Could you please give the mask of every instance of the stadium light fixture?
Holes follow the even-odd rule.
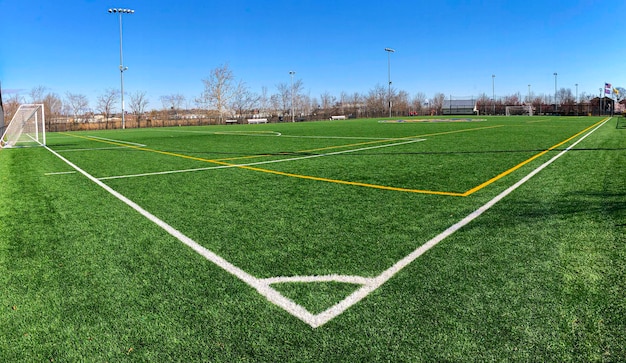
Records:
[[[293,82],[293,78],[296,72],[294,71],[289,71],[290,76],[291,80],[291,110],[292,122],[295,122],[294,111],[294,93]]]
[[[392,110],[391,91],[391,85],[392,83],[390,75],[390,54],[395,52],[395,50],[391,48],[385,48],[384,50],[387,52],[388,56],[388,98],[389,116],[391,119],[392,115]]]
[[[119,22],[120,44],[120,63],[119,67],[120,71],[121,95],[121,103],[122,125],[122,129],[125,129],[125,116],[124,93],[124,81],[123,77],[124,71],[129,69],[123,65],[123,50],[122,43],[123,45],[122,36],[122,14],[132,14],[135,12],[133,9],[109,8],[107,13],[115,13],[119,14]]]

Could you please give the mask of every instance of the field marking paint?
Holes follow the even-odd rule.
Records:
[[[302,156],[298,157],[274,160],[269,160],[245,164],[227,164],[218,166],[203,168],[186,169],[139,174],[104,177],[98,178],[101,180],[126,178],[156,175],[163,175],[167,174],[200,171],[216,169],[231,168],[240,168],[246,166],[251,166],[275,163],[287,162],[320,157],[324,157],[373,149],[379,148],[390,147],[417,142],[426,141],[423,139],[412,140],[398,143],[373,146],[364,148],[340,151],[329,153]],[[263,155],[267,157],[272,155]]]
[[[515,171],[534,160],[559,147],[575,138],[593,128],[609,120],[611,118],[606,118],[588,127],[563,141],[535,155],[511,168],[484,182],[475,187],[470,189],[464,193],[462,193],[462,196],[468,196],[480,190]]]
[[[394,187],[358,182],[347,181],[334,179],[289,173],[254,167],[257,163],[241,164],[234,164],[225,162],[218,159],[208,159],[179,154],[170,152],[157,150],[136,146],[127,146],[134,149],[151,152],[193,160],[218,164],[223,166],[234,167],[260,172],[303,179],[355,186],[366,187],[376,189],[402,192],[461,197],[465,196],[464,193],[426,190]],[[398,138],[392,140],[409,140],[405,143],[423,141],[422,137],[477,131],[487,129],[503,127],[504,125],[489,126],[442,132]],[[385,139],[352,144],[328,147],[302,151],[299,152],[309,152],[365,145],[389,141]],[[116,142],[102,139],[101,141],[109,144],[120,145]],[[327,154],[314,155],[309,157],[315,157],[333,155],[336,153],[325,153]],[[93,140],[92,138],[78,135],[69,135],[75,137]],[[356,150],[366,150],[364,148]],[[260,162],[265,164],[270,162]],[[145,176],[137,174],[136,176]],[[385,145],[380,146],[385,148]],[[198,171],[198,169],[192,171]]]
[[[566,153],[611,119],[607,118],[592,126],[582,132],[592,129],[581,138],[561,152],[532,171],[520,180],[502,192],[482,206],[419,247],[411,253],[403,258],[379,275],[337,304],[323,312],[314,316],[314,320],[309,324],[314,327],[319,327],[344,312],[349,308],[363,299],[390,279],[416,259],[448,237],[477,218],[530,179]]]
[[[292,315],[307,323],[315,320],[314,315],[309,312],[304,308],[284,296],[279,292],[271,287],[269,283],[261,279],[256,278],[218,255],[202,246],[176,229],[143,208],[131,200],[88,173],[62,156],[58,153],[46,146],[43,146],[49,151],[70,166],[93,182],[124,203],[180,241],[202,256],[206,259],[238,278],[256,290],[269,301],[282,308]]]
[[[107,150],[127,149],[129,147],[127,146],[120,146],[118,147],[111,147],[93,148],[73,149],[69,149],[57,150],[55,151],[65,153],[67,152],[84,151],[88,151]]]
[[[100,140],[110,141],[126,145],[131,145],[135,146],[144,147],[147,145],[143,144],[142,144],[131,142],[120,140],[111,139],[100,137],[89,135],[88,136],[88,137]]]
[[[320,327],[341,314],[355,304],[362,300],[423,254],[454,233],[474,220],[574,147],[611,119],[607,118],[598,124],[586,134],[567,148],[532,171],[520,180],[474,211],[413,251],[376,277],[372,278],[353,276],[332,275],[322,276],[305,276],[277,277],[261,279],[249,274],[218,255],[202,246],[126,197],[83,170],[47,146],[45,148],[77,171],[127,205],[205,258],[241,280],[256,290],[270,302],[282,308],[289,313],[314,328]],[[274,283],[291,282],[327,282],[334,281],[361,284],[362,286],[343,300],[326,310],[318,314],[311,313],[270,286]]]
[[[360,276],[336,275],[315,275],[313,276],[288,276],[274,277],[262,279],[262,281],[268,284],[287,283],[302,282],[306,283],[317,282],[337,282],[363,285],[368,284],[373,282],[374,279]]]
[[[61,175],[68,174],[73,174],[77,172],[75,171],[68,171],[66,172],[56,172],[44,173],[45,176]]]

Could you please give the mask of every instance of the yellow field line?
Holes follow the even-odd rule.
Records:
[[[534,160],[579,136],[584,133],[600,124],[606,120],[606,118],[597,123],[583,130],[561,142],[535,155],[511,168],[505,171],[481,184],[469,190],[462,194],[462,196],[468,196],[478,191],[502,178]]]
[[[132,149],[156,153],[164,155],[178,157],[186,159],[212,163],[220,165],[229,166],[255,171],[290,177],[312,180],[329,182],[333,183],[367,187],[376,189],[427,194],[453,196],[462,196],[462,193],[423,190],[394,187],[356,182],[332,179],[319,177],[295,174],[266,169],[243,165],[232,164],[221,161],[196,157],[164,151],[156,150],[117,142],[70,134],[61,133],[65,135],[114,145],[124,146]]]
[[[567,139],[537,154],[500,174],[477,186],[463,193],[403,188],[357,182],[340,180],[320,177],[296,174],[242,165],[233,164],[222,161],[225,160],[232,160],[236,158],[215,160],[191,156],[164,151],[156,150],[143,147],[83,136],[61,133],[70,136],[115,145],[122,146],[138,150],[150,152],[192,160],[217,164],[266,173],[309,180],[321,181],[339,184],[367,187],[376,189],[405,192],[436,195],[466,197],[504,177],[539,157],[573,139],[604,121],[604,119]],[[449,134],[501,127],[505,125],[497,125],[485,127],[444,132],[412,136],[394,139],[370,141],[366,142],[301,151],[302,152],[307,152],[324,150],[357,146],[391,141]],[[246,156],[238,158],[252,158],[257,156]],[[259,157],[270,155],[257,155]]]

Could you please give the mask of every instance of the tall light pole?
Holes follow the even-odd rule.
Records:
[[[578,83],[575,84],[576,90],[576,111],[577,111],[576,113],[577,117],[579,112],[578,101]]]
[[[495,74],[492,74],[492,95],[493,111],[494,116],[495,114]]]
[[[532,103],[531,96],[531,84],[528,84],[528,103]]]
[[[555,71],[554,75],[555,79],[555,112],[558,112],[558,108],[557,91],[557,74]]]
[[[292,122],[295,122],[294,113],[294,93],[293,82],[293,78],[296,72],[295,71],[291,71],[289,72],[291,79],[291,110]]]
[[[388,98],[389,116],[391,119],[392,115],[392,110],[391,91],[391,83],[392,85],[390,74],[390,54],[395,52],[395,50],[391,48],[385,48],[384,50],[387,52],[388,56]]]
[[[125,120],[124,97],[124,86],[123,75],[124,71],[129,69],[123,65],[122,29],[122,14],[133,14],[134,10],[131,9],[113,8],[108,10],[109,13],[119,13],[120,42],[120,63],[119,67],[120,71],[121,91],[121,101],[122,123],[122,129],[126,128],[125,127]]]

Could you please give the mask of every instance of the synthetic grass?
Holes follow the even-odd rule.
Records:
[[[0,361],[589,361],[622,361],[626,359],[625,249],[624,131],[616,128],[613,120],[496,206],[413,263],[364,300],[322,327],[313,329],[266,301],[247,285],[197,255],[79,174],[44,176],[45,172],[70,170],[65,164],[43,149],[0,150],[0,222],[0,282],[2,286],[0,324]],[[400,193],[290,178],[238,169],[112,180],[106,183],[219,254],[257,276],[336,273],[374,276],[436,233],[469,213],[555,153],[549,154],[467,198]],[[598,119],[517,119],[491,119],[480,126],[503,123],[522,132],[494,130],[472,136],[470,131],[414,144],[420,148],[404,150],[418,156],[399,162],[393,148],[373,155],[313,159],[316,163],[296,162],[283,170],[348,178],[359,173],[367,181],[450,186],[438,179],[455,181],[460,190],[474,185],[595,123]],[[97,136],[131,141],[164,151],[207,157],[304,151],[302,139],[236,142],[232,135],[207,147],[206,137],[185,138],[167,130],[130,130],[126,132],[103,132]],[[202,163],[133,149],[62,153],[96,176],[183,168]],[[429,124],[409,125],[413,130],[388,128],[382,135],[380,125],[367,121],[286,125],[254,125],[250,130],[275,129],[286,134],[364,137],[402,137],[455,130],[459,125]],[[316,313],[350,292],[350,284],[320,283],[279,285],[275,287]],[[63,145],[51,145],[52,149],[79,148],[103,143],[63,136]],[[401,176],[408,166],[418,165],[425,173]],[[314,147],[338,145],[337,140],[316,140]],[[460,158],[453,169],[442,167],[452,157]],[[213,128],[188,128],[192,131],[212,132]],[[264,165],[268,168],[287,167],[287,163]]]

